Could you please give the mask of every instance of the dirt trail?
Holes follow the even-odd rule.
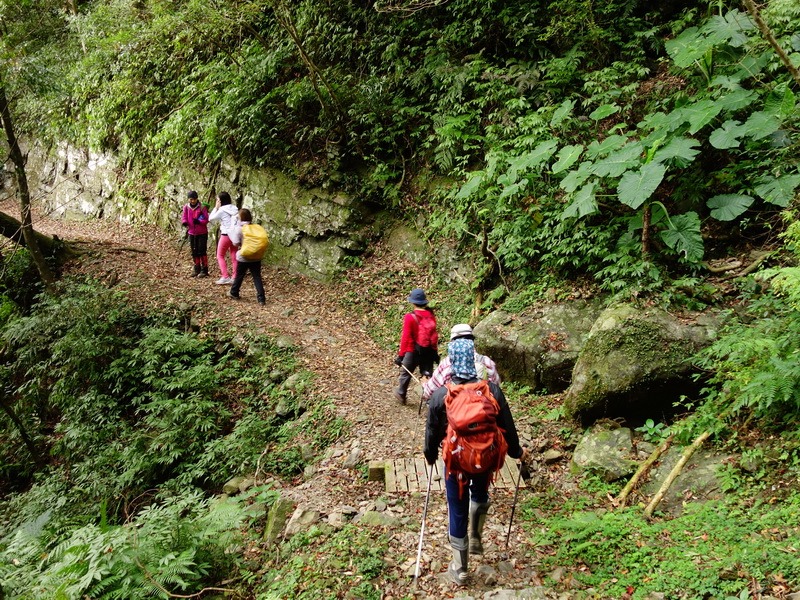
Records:
[[[227,296],[228,287],[213,284],[220,274],[210,247],[210,278],[200,279],[189,277],[191,269],[188,247],[179,248],[178,239],[152,227],[133,227],[118,223],[52,220],[45,215],[35,215],[35,227],[41,232],[79,243],[88,253],[69,269],[112,281],[142,304],[185,303],[193,307],[193,314],[199,321],[222,320],[235,330],[250,330],[292,338],[304,367],[315,374],[314,393],[332,399],[338,413],[352,424],[350,438],[336,443],[333,455],[316,463],[316,473],[305,481],[284,482],[285,492],[303,507],[320,511],[324,517],[344,506],[364,509],[382,497],[388,505],[386,511],[404,523],[393,531],[389,555],[397,579],[384,585],[384,599],[406,597],[410,592],[409,568],[412,574],[425,493],[388,495],[380,482],[365,482],[357,471],[345,469],[342,464],[356,444],[361,448],[361,462],[421,456],[424,415],[418,417],[416,400],[403,407],[391,395],[397,374],[391,355],[370,340],[360,316],[345,309],[335,298],[346,291],[347,282],[330,286],[265,265],[263,271],[267,300],[266,307],[257,305],[251,279],[245,278],[239,302]],[[472,574],[480,564],[496,568],[489,580],[473,576],[468,593],[479,598],[489,589],[529,587],[541,583],[530,564],[531,556],[519,526],[513,526],[509,552],[504,547],[514,490],[493,490],[493,504],[485,533],[486,553],[470,563]],[[463,593],[441,577],[449,558],[445,499],[442,492],[431,496],[423,558],[424,569],[415,597],[444,598]],[[6,203],[0,209],[14,215],[13,205]]]

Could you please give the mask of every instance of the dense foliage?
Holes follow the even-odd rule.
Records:
[[[33,135],[111,150],[145,173],[190,160],[212,173],[221,159],[291,168],[303,182],[338,185],[389,207],[412,211],[422,203],[431,205],[431,231],[457,238],[476,251],[484,235],[486,268],[477,275],[476,287],[500,288],[492,298],[534,282],[545,273],[561,278],[589,275],[608,291],[646,293],[668,288],[672,276],[695,276],[703,258],[728,251],[713,235],[743,232],[756,239],[790,201],[798,185],[795,92],[798,83],[739,3],[677,1],[658,4],[616,1],[598,5],[578,0],[532,3],[517,0],[416,2],[216,2],[147,0],[79,3],[66,13],[48,0],[1,5],[18,36],[37,42],[5,47],[18,66],[10,83],[28,91],[18,103]],[[762,13],[771,33],[790,61],[800,62],[797,3],[773,0]],[[20,11],[34,8],[52,18],[34,28]],[[430,177],[446,176],[457,185],[451,189],[428,183]]]
[[[281,384],[296,368],[292,350],[278,348],[265,338],[233,341],[229,332],[202,336],[184,331],[185,318],[174,306],[157,315],[140,315],[122,295],[88,282],[67,285],[60,295],[42,297],[28,315],[18,310],[8,315],[3,329],[0,380],[5,391],[0,422],[0,490],[4,493],[0,508],[0,587],[8,597],[35,598],[117,597],[140,598],[171,590],[196,590],[235,575],[241,558],[230,553],[230,546],[244,544],[241,528],[249,516],[238,502],[209,502],[208,497],[233,475],[261,471],[275,475],[297,475],[306,464],[300,447],[324,448],[346,430],[324,401],[304,401],[307,412],[303,420],[278,418],[274,409],[280,401],[295,415],[305,384],[286,387]],[[275,499],[264,489],[262,504]]]
[[[409,1],[219,0],[0,0],[0,87],[7,90],[21,130],[32,137],[111,151],[123,158],[132,175],[154,179],[186,160],[212,174],[223,160],[288,168],[303,184],[336,186],[400,214],[425,215],[426,231],[483,260],[472,287],[487,308],[514,293],[507,306],[518,309],[568,280],[597,286],[606,293],[696,307],[718,300],[716,290],[702,283],[704,260],[738,253],[743,245],[771,244],[771,271],[737,285],[736,307],[721,338],[698,359],[707,388],[683,434],[708,429],[763,465],[756,472],[731,463],[728,488],[759,499],[708,505],[671,523],[647,522],[634,509],[607,514],[598,508],[606,491],[551,509],[562,511],[533,536],[549,553],[552,565],[581,564],[583,583],[611,597],[675,590],[689,597],[720,597],[800,577],[795,560],[797,532],[783,527],[800,500],[783,485],[800,473],[798,348],[800,288],[796,195],[799,185],[797,79],[787,64],[800,65],[800,5],[793,0],[770,0],[761,13],[775,46],[739,2],[449,0],[425,3]],[[0,289],[2,413],[0,456],[0,587],[20,597],[143,597],[171,590],[189,594],[238,574],[245,512],[235,502],[209,503],[206,497],[231,475],[252,468],[265,446],[275,449],[261,466],[274,473],[297,474],[304,464],[294,438],[324,446],[330,437],[315,438],[314,422],[331,417],[324,403],[313,407],[305,426],[275,422],[269,407],[295,397],[275,383],[260,386],[277,365],[293,370],[292,354],[265,342],[257,364],[243,363],[241,351],[225,336],[200,337],[184,331],[181,314],[140,315],[113,293],[83,283],[35,305],[29,258],[22,251],[4,260]],[[266,597],[345,593],[346,584],[334,567],[313,581],[297,575],[322,552],[364,579],[352,593],[371,598],[383,541],[347,549],[355,531],[327,537],[314,530],[281,550]],[[751,445],[744,422],[776,435],[774,446]],[[696,567],[712,552],[709,540],[726,549],[699,578]],[[383,295],[374,280],[354,305]],[[762,546],[772,531],[781,537],[768,557]],[[643,582],[631,593],[620,573]],[[271,490],[260,489],[258,501],[271,502]],[[467,306],[446,307],[454,314],[467,315]],[[324,430],[338,436],[342,423]]]

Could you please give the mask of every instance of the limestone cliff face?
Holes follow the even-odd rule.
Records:
[[[272,169],[255,169],[226,162],[212,172],[203,172],[189,167],[161,174],[159,181],[142,181],[139,175],[132,174],[112,154],[95,152],[65,144],[53,148],[31,147],[28,153],[28,172],[31,188],[50,214],[69,219],[105,218],[117,219],[130,223],[154,223],[179,237],[179,215],[189,189],[197,190],[202,201],[213,206],[215,191],[228,191],[238,206],[252,209],[256,221],[264,226],[271,238],[266,262],[320,279],[327,279],[339,270],[345,256],[362,254],[372,233],[373,214],[359,199],[322,188],[305,188],[285,173]]]

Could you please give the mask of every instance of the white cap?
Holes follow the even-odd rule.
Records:
[[[452,327],[450,335],[450,340],[466,336],[473,336],[473,330],[469,324],[458,324]]]

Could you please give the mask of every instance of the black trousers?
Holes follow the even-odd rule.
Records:
[[[208,233],[204,234],[194,235],[189,235],[189,243],[192,257],[196,258],[208,255],[207,254]]]
[[[251,273],[256,291],[258,303],[265,303],[265,293],[263,285],[261,270],[261,261],[245,261],[237,260],[236,275],[230,290],[230,295],[234,297],[239,297],[239,293],[242,283],[247,272]]]

